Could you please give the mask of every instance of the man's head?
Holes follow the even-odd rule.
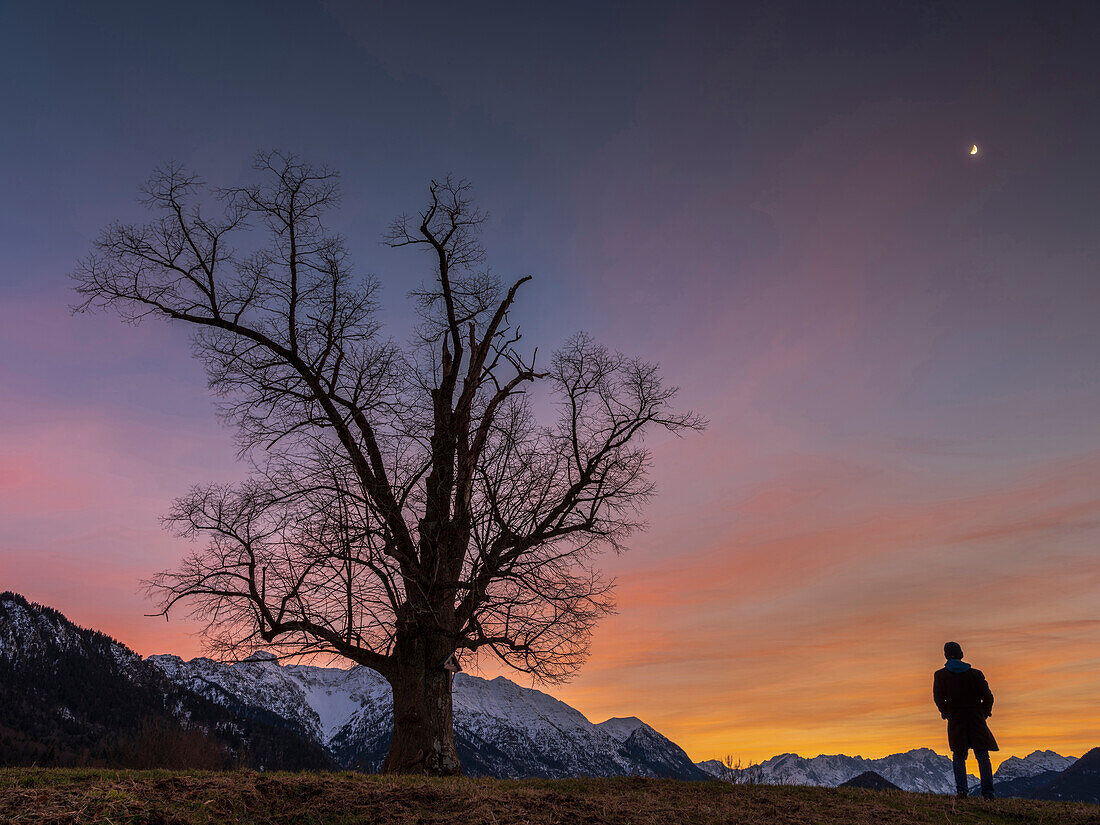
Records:
[[[947,659],[957,659],[961,660],[963,657],[963,652],[961,646],[956,642],[950,641],[944,644],[944,654]]]

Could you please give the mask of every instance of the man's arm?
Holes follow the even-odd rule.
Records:
[[[984,674],[980,671],[975,672],[978,683],[978,694],[980,699],[982,712],[986,718],[990,717],[992,713],[994,698]]]
[[[933,695],[934,702],[941,713],[941,717],[947,719],[947,712],[948,702],[942,684],[940,671],[934,674]]]

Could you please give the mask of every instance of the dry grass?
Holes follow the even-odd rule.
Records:
[[[718,782],[698,783],[633,778],[511,781],[373,776],[347,773],[285,774],[37,769],[0,769],[0,819],[1,823],[199,825],[218,823],[291,823],[309,825],[452,823],[467,825],[655,825],[674,822],[696,825],[895,825],[905,824],[970,825],[981,823],[1072,825],[1100,824],[1100,805],[1004,800],[989,802],[911,793],[768,786],[734,786]]]

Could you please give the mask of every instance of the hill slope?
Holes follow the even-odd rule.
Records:
[[[838,788],[858,788],[881,791],[886,790],[901,790],[898,786],[883,777],[879,774],[873,771],[867,771],[840,784]]]
[[[740,785],[641,778],[566,780],[510,780],[442,779],[322,773],[285,774],[136,772],[0,769],[0,822],[62,822],[78,825],[106,822],[150,822],[183,825],[302,823],[317,825],[448,823],[455,825],[542,825],[569,823],[584,825],[901,825],[1098,825],[1100,809],[1094,805],[1023,800],[963,801],[933,795],[846,789]]]

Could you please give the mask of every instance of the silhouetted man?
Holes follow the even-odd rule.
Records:
[[[963,651],[957,642],[947,642],[944,646],[946,665],[934,674],[933,697],[942,717],[948,721],[948,736],[958,797],[968,796],[966,761],[968,751],[972,749],[979,766],[982,796],[987,799],[993,798],[992,772],[989,751],[1000,750],[985,720],[991,715],[994,699],[983,673],[962,661]]]

